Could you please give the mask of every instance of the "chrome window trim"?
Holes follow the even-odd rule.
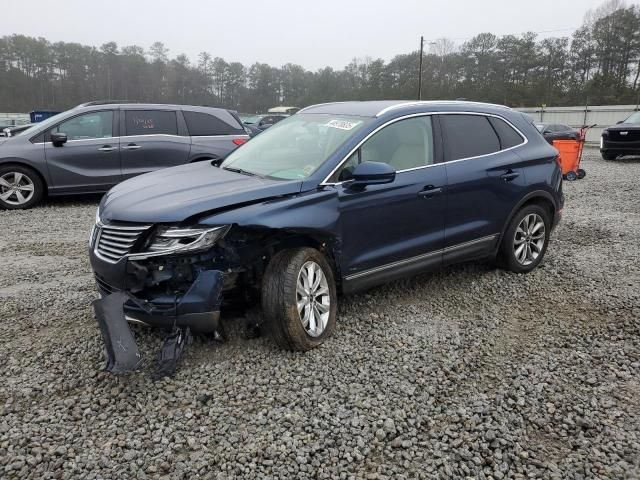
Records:
[[[440,115],[474,115],[479,116],[494,117],[506,122],[512,128],[522,137],[523,142],[517,145],[499,151],[481,155],[448,161],[407,169],[400,170],[396,172],[398,174],[426,168],[486,157],[521,147],[528,143],[528,139],[518,128],[505,118],[496,114],[480,112],[470,112],[464,111],[450,112],[422,112],[403,116],[392,119],[378,127],[371,132],[352,149],[325,178],[318,186],[334,186],[350,181],[332,182],[328,181],[343,164],[372,136],[382,129],[395,122],[406,119],[423,116]]]
[[[220,135],[200,136],[181,135],[165,134],[150,134],[146,135],[142,134],[140,135],[116,136],[85,139],[68,140],[66,143],[77,142],[81,142],[103,140],[107,141],[113,139],[127,139],[143,137],[165,137],[188,138],[219,138],[223,139],[228,138],[232,139],[239,138],[250,138],[250,136],[246,134],[239,134],[235,135],[231,134]],[[52,142],[37,142],[33,145],[47,144]]]
[[[480,243],[490,242],[498,238],[500,234],[496,233],[488,236],[482,237],[469,241],[454,245],[416,256],[400,260],[358,272],[345,276],[345,280],[349,281],[400,266],[417,262],[431,257],[436,255],[448,253]]]
[[[472,105],[496,107],[502,108],[506,109],[511,110],[511,108],[504,105],[488,103],[484,102],[454,101],[448,101],[427,100],[423,101],[413,101],[402,103],[396,104],[385,108],[378,112],[375,116],[376,118],[381,116],[386,113],[395,109],[413,106],[436,105],[438,104],[443,105]]]

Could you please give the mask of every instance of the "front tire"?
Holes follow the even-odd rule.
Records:
[[[615,160],[616,159],[618,155],[609,153],[602,152],[601,154],[603,159],[609,161]]]
[[[44,195],[44,185],[38,174],[30,168],[17,165],[9,165],[0,167],[0,208],[9,209],[28,209],[40,202]]]
[[[550,235],[550,224],[549,213],[543,208],[537,205],[528,205],[518,211],[509,224],[502,238],[499,255],[500,265],[505,269],[517,273],[528,273],[537,267],[545,255]]]
[[[262,308],[275,340],[278,345],[287,350],[307,351],[320,345],[330,336],[335,326],[337,307],[337,298],[335,282],[332,268],[322,253],[312,248],[301,248],[281,251],[272,258],[265,272],[262,289]]]

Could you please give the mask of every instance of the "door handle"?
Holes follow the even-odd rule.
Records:
[[[517,178],[520,174],[519,172],[508,171],[508,172],[500,176],[505,182],[509,182],[512,181]]]
[[[115,147],[113,147],[109,145],[106,145],[98,149],[98,151],[105,152],[110,152],[115,150]]]
[[[418,196],[425,198],[430,198],[443,192],[443,188],[441,187],[434,187],[433,185],[429,185],[424,188],[424,189],[419,192],[418,191]]]
[[[121,147],[122,149],[127,150],[136,150],[141,148],[141,146],[134,144],[131,144]]]

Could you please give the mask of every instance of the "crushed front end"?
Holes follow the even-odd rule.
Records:
[[[134,370],[142,364],[127,321],[136,321],[150,326],[177,329],[189,329],[196,332],[217,332],[220,328],[220,312],[224,291],[233,287],[236,275],[229,266],[229,259],[225,258],[225,249],[216,245],[228,232],[229,226],[194,228],[173,228],[164,226],[117,223],[104,224],[98,221],[90,235],[90,259],[101,298],[94,303],[95,312],[107,349],[107,370],[117,373]]]

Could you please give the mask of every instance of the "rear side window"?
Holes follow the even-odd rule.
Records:
[[[245,134],[244,130],[238,122],[229,114],[228,119],[224,119],[211,114],[199,112],[187,111],[182,111],[189,131],[191,136],[205,136],[228,135],[240,135]]]
[[[498,135],[500,142],[501,149],[507,149],[522,144],[524,141],[520,134],[517,133],[511,126],[501,119],[494,117],[488,117],[489,121]]]
[[[501,149],[499,139],[494,129],[489,122],[488,117],[481,115],[441,115],[441,124],[445,134],[446,143],[449,161],[484,155],[496,152]]]
[[[126,135],[130,136],[137,135],[155,135],[159,134],[172,135],[177,135],[177,126],[176,113],[173,111],[149,110],[130,110],[125,112],[126,124]]]

